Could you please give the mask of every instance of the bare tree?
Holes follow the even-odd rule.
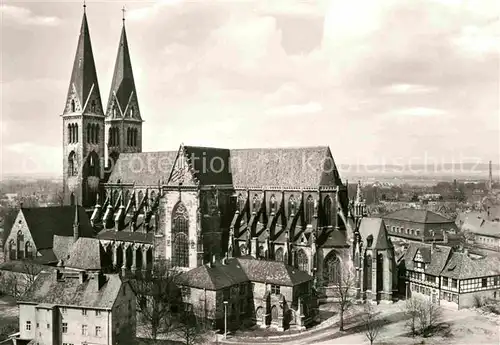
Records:
[[[205,337],[207,329],[203,317],[198,316],[196,312],[190,304],[186,303],[180,311],[179,320],[180,321],[176,329],[178,337],[182,340],[183,344],[188,345],[193,345],[205,343]]]
[[[153,270],[150,274],[135,278],[130,280],[132,286],[136,295],[137,301],[137,310],[138,320],[141,324],[146,336],[156,342],[160,334],[171,333],[174,329],[176,322],[173,312],[177,310],[181,301],[180,292],[176,285],[176,280],[179,274],[176,270],[172,269],[167,261],[160,261],[155,263]]]
[[[418,324],[421,307],[421,300],[415,297],[410,297],[412,298],[407,299],[405,305],[404,311],[407,317],[407,320],[405,325],[410,331],[413,338],[418,332]]]
[[[356,278],[355,274],[354,267],[348,263],[340,263],[339,268],[337,272],[337,285],[335,289],[338,299],[339,307],[340,325],[339,330],[344,332],[344,316],[345,312],[349,310],[354,304],[354,291],[356,283]]]
[[[382,327],[382,325],[376,314],[374,309],[370,303],[367,303],[365,306],[364,312],[362,316],[362,321],[364,325],[365,331],[365,335],[370,342],[370,345],[372,345],[378,336]]]
[[[428,299],[421,302],[419,310],[419,322],[420,330],[421,334],[425,337],[429,336],[436,327],[442,320],[442,311],[440,306],[433,302],[429,299]]]

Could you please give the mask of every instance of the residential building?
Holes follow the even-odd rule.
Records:
[[[468,240],[472,240],[474,246],[481,248],[500,252],[500,222],[494,221],[490,221],[484,218],[482,214],[477,212],[467,212],[457,217],[457,222],[462,232],[467,232],[472,233]]]
[[[112,345],[129,343],[131,339],[135,339],[136,323],[135,318],[136,302],[135,295],[127,282],[122,281],[118,274],[105,274],[98,272],[90,274],[86,272],[74,272],[57,270],[49,273],[41,272],[29,290],[18,300],[19,312],[19,325],[20,333],[14,340],[16,344],[26,344],[31,341],[39,345],[90,344],[105,344]]]
[[[423,209],[405,208],[382,216],[388,231],[391,237],[405,239],[405,240],[423,242],[443,241],[445,238],[445,233],[456,233],[457,228],[453,220],[448,219],[434,212]]]
[[[500,299],[500,257],[495,255],[483,255],[471,254],[467,249],[461,250],[456,250],[449,247],[430,244],[411,243],[404,254],[399,260],[399,281],[401,293],[408,297],[415,294],[427,296],[434,302],[447,307],[460,309],[474,306],[476,298],[487,298]]]
[[[182,274],[179,280],[182,290],[184,301],[192,306],[193,311],[199,315],[209,320],[219,329],[223,329],[226,315],[229,329],[236,329],[245,324],[249,325],[256,324],[263,327],[271,326],[281,330],[292,328],[304,328],[311,323],[316,315],[316,302],[313,291],[313,277],[306,273],[280,261],[260,260],[250,257],[226,258],[219,262],[215,261],[193,269]]]

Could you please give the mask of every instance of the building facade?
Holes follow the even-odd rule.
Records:
[[[391,237],[412,241],[424,242],[443,241],[446,235],[445,232],[456,234],[457,228],[453,220],[448,219],[434,212],[424,209],[406,208],[382,216],[388,231]]]
[[[488,256],[471,254],[468,250],[456,250],[449,247],[429,244],[423,244],[411,243],[399,261],[399,268],[400,290],[407,298],[415,294],[427,296],[433,302],[451,308],[459,309],[475,306],[476,299],[483,299],[487,298],[500,299],[500,262],[497,256]]]
[[[89,344],[123,344],[135,338],[136,325],[135,320],[135,313],[136,303],[135,296],[129,284],[122,281],[118,275],[109,275],[98,273],[91,275],[85,272],[62,272],[57,270],[50,273],[41,273],[27,292],[18,302],[19,310],[19,336],[13,340],[17,344],[25,344],[31,340],[40,345]]]

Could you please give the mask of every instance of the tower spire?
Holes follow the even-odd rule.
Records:
[[[123,15],[122,19],[123,25],[115,65],[115,67],[107,107],[106,116],[109,119],[123,118],[134,119],[142,121],[140,115],[135,84],[131,62],[126,31],[124,23],[125,21],[125,8],[122,9]]]
[[[84,10],[76,52],[67,96],[67,100],[64,114],[78,112],[84,112],[90,105],[92,112],[98,115],[103,115],[102,110],[102,105],[97,75],[91,42],[90,35],[86,13],[86,5],[85,1],[83,6]]]

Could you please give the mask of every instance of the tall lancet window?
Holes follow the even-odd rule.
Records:
[[[274,194],[273,194],[270,199],[270,209],[271,213],[276,213],[277,209],[276,211],[276,199]]]
[[[332,199],[329,197],[331,196],[326,196],[324,200],[324,212],[325,218],[324,222],[325,226],[331,226],[332,224]]]
[[[296,201],[293,195],[291,195],[288,202],[288,216],[290,217],[295,215],[296,213]]]
[[[71,112],[75,112],[76,110],[76,104],[74,99],[72,99],[71,102]]]
[[[302,271],[307,272],[309,271],[309,264],[307,255],[303,249],[300,249],[297,253],[297,268]]]
[[[68,175],[71,176],[76,176],[78,172],[77,164],[76,159],[76,155],[74,151],[73,151],[69,154],[68,161]]]
[[[179,202],[174,208],[172,212],[172,229],[171,229],[173,241],[172,246],[172,262],[174,266],[181,267],[189,267],[189,243],[188,239],[189,219],[187,210],[183,203]]]
[[[314,213],[314,200],[312,196],[310,195],[309,195],[306,201],[305,210],[305,220],[306,224],[312,224],[313,217]]]
[[[243,212],[245,205],[245,200],[244,196],[240,193],[238,196],[238,206],[240,213]]]

